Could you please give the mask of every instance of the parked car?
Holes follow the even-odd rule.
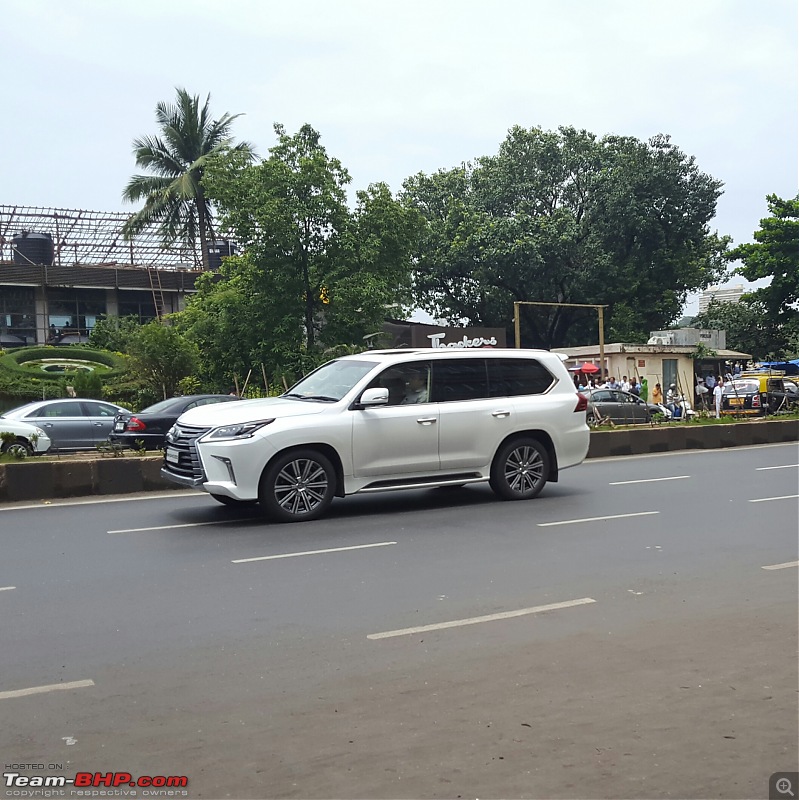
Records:
[[[33,424],[44,430],[51,441],[53,450],[69,450],[92,449],[97,444],[108,440],[116,414],[122,412],[131,413],[125,408],[99,400],[79,398],[64,398],[32,402],[4,413],[4,417]]]
[[[745,415],[764,415],[788,410],[794,406],[795,398],[782,377],[765,372],[744,374],[724,384],[722,399],[722,414]]]
[[[40,427],[27,423],[7,418],[0,414],[0,434],[13,434],[15,438],[0,438],[0,453],[31,455],[46,453],[50,448],[52,443],[46,432]]]
[[[169,398],[150,406],[137,413],[121,412],[115,416],[110,441],[140,450],[140,444],[147,450],[155,450],[163,447],[166,433],[174,424],[180,415],[189,409],[205,405],[238,400],[235,395],[203,394]]]
[[[205,406],[187,411],[167,434],[162,476],[181,485],[200,488],[225,505],[260,504],[262,510],[275,520],[290,522],[316,519],[327,510],[334,498],[361,492],[464,485],[486,481],[503,499],[518,500],[536,497],[548,481],[557,481],[562,470],[582,463],[587,453],[590,432],[586,422],[587,399],[578,393],[558,354],[539,350],[431,348],[371,351],[334,360],[315,370],[280,397]]]
[[[609,419],[616,424],[628,425],[649,423],[654,415],[664,413],[660,406],[645,401],[633,394],[622,390],[598,388],[584,392],[588,399],[588,409],[587,414],[588,422],[593,424],[604,419]]]

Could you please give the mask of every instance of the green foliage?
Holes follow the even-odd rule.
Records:
[[[355,211],[347,209],[345,188],[350,178],[338,160],[328,156],[313,128],[305,124],[293,137],[277,126],[278,141],[267,160],[252,166],[241,154],[231,153],[213,160],[207,167],[204,186],[224,214],[224,225],[234,231],[246,254],[225,260],[218,276],[201,276],[197,289],[177,323],[204,355],[198,371],[202,380],[222,392],[232,385],[234,374],[241,383],[250,370],[267,373],[269,383],[286,378],[289,384],[324,360],[323,349],[336,344],[363,344],[363,337],[381,326],[389,306],[405,307],[410,297],[412,247],[421,217],[395,200],[385,185],[378,184],[358,193]]]
[[[755,242],[738,246],[728,255],[731,260],[741,259],[742,265],[735,271],[750,281],[771,278],[769,286],[754,291],[746,298],[760,304],[779,325],[795,325],[799,314],[797,307],[799,300],[799,195],[791,200],[784,200],[775,195],[769,195],[767,199],[770,216],[760,221],[760,229],[754,233]],[[793,334],[792,330],[787,332],[786,339]]]
[[[457,323],[511,328],[514,301],[561,303],[606,304],[606,331],[614,338],[636,341],[677,318],[688,292],[706,286],[722,273],[728,240],[708,232],[722,187],[662,135],[643,142],[631,137],[607,136],[601,139],[588,132],[564,127],[555,132],[513,127],[496,155],[430,176],[421,173],[405,181],[403,198],[425,218],[426,228],[417,255],[414,292],[419,305],[433,315]],[[594,309],[521,307],[522,345],[551,347],[596,341],[597,315]]]
[[[159,322],[154,321],[141,327],[131,339],[131,361],[132,371],[139,379],[142,385],[164,400],[176,394],[181,380],[194,372],[197,365],[198,355],[195,347],[181,335],[175,327],[165,326]]]
[[[101,377],[97,372],[78,371],[69,379],[77,397],[81,397],[99,399],[103,399],[103,385]]]
[[[175,105],[158,102],[156,116],[161,136],[136,138],[133,143],[137,166],[148,170],[155,175],[133,175],[123,193],[124,199],[134,202],[144,199],[146,205],[126,223],[123,231],[128,237],[156,223],[166,246],[180,240],[192,251],[199,234],[202,247],[203,267],[208,268],[208,241],[212,236],[211,209],[202,184],[203,175],[209,158],[230,149],[247,158],[252,158],[252,147],[246,142],[234,145],[230,136],[231,123],[240,115],[225,114],[217,120],[210,119],[210,94],[201,108],[199,96],[191,97],[185,89],[177,88]]]
[[[694,319],[693,325],[700,328],[726,330],[726,347],[741,352],[750,353],[756,361],[791,357],[789,343],[792,329],[791,325],[781,325],[776,316],[770,313],[765,304],[754,296],[745,297],[738,302],[725,302],[711,301],[706,310]]]
[[[89,344],[96,348],[119,353],[128,353],[131,340],[142,325],[136,317],[127,316],[125,317],[102,317],[97,320],[89,338]]]

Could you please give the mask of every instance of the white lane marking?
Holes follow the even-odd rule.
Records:
[[[102,504],[138,501],[167,499],[176,497],[205,496],[205,492],[193,490],[169,490],[165,492],[153,492],[133,494],[129,496],[86,500],[71,500],[67,498],[56,501],[45,499],[41,500],[34,504],[4,505],[0,507],[0,512],[37,509],[58,508],[72,506]]]
[[[790,465],[770,466],[769,467],[757,468],[756,471],[762,471],[778,469],[795,468],[799,467],[799,464],[794,464]]]
[[[774,565],[762,566],[761,568],[765,570],[775,570],[788,568],[795,567],[799,567],[799,561],[795,561],[791,562],[787,562],[779,564]]]
[[[5,587],[0,587],[0,591],[7,591],[16,589],[16,587],[14,586],[7,586]]]
[[[579,599],[494,614],[427,625],[372,634],[367,635],[367,639],[373,640],[396,637],[424,632],[457,627],[523,616],[542,612],[595,603],[593,598],[581,598]]]
[[[235,560],[230,562],[236,564],[296,557],[301,556],[340,552],[377,547],[395,545],[398,543],[390,540],[389,542],[373,543],[360,545],[300,552],[289,553]]]
[[[645,512],[640,512],[616,515],[601,516],[597,517],[576,519],[544,523],[538,523],[537,527],[544,527],[591,522],[607,520],[619,519],[659,514],[659,511],[647,511]]]
[[[683,475],[681,476],[666,477],[647,479],[642,479],[625,481],[611,482],[608,485],[619,485],[636,484],[654,482],[687,479],[692,476]]]
[[[243,519],[230,519],[193,523],[176,524],[170,525],[148,527],[128,529],[108,530],[107,534],[118,534],[153,531],[176,529],[212,525],[217,525],[228,524],[238,522],[248,522],[255,521],[249,518]],[[263,520],[254,520],[262,524]]]
[[[33,687],[25,689],[0,692],[0,700],[37,694],[63,690],[68,690],[87,687],[94,686],[94,681],[89,679],[64,683]]]
[[[749,502],[752,503],[767,502],[776,500],[793,499],[799,498],[799,494],[792,495],[780,496],[766,498],[754,499],[750,499]]]

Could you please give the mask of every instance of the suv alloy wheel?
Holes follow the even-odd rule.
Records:
[[[277,457],[266,469],[260,483],[259,492],[259,502],[267,515],[279,521],[292,522],[312,520],[321,516],[332,503],[336,484],[335,470],[328,458],[313,449],[300,449],[285,453]]]

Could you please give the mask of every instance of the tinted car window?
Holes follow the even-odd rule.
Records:
[[[613,393],[608,390],[602,390],[591,393],[590,398],[593,402],[609,402],[613,401]]]
[[[485,359],[454,359],[433,362],[433,377],[432,402],[449,402],[463,400],[481,399],[488,397],[488,383]]]
[[[490,392],[492,397],[529,395],[542,394],[553,384],[553,378],[550,372],[537,361],[530,359],[488,359],[488,368]]]
[[[29,417],[79,417],[84,415],[80,403],[76,401],[66,401],[64,402],[50,404],[32,412],[27,415]]]
[[[92,416],[97,417],[101,416],[106,417],[113,417],[117,414],[118,410],[116,407],[103,403],[95,402],[83,402],[88,416]]]

